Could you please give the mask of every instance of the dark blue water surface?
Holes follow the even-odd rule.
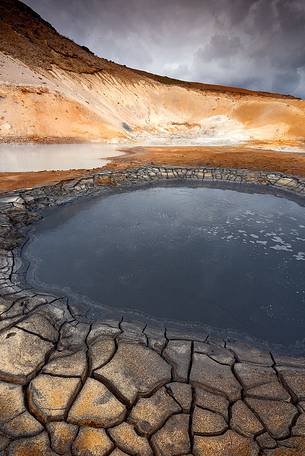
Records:
[[[104,306],[113,309],[134,311],[162,320],[199,323],[213,327],[229,329],[271,342],[289,345],[305,338],[305,209],[296,202],[269,194],[244,193],[234,190],[207,188],[190,188],[177,186],[148,188],[79,201],[52,212],[37,225],[33,237],[24,250],[30,262],[28,281],[47,290],[60,290],[73,297],[76,303],[87,297],[96,316],[103,317]]]

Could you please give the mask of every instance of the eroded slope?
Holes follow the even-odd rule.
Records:
[[[54,28],[26,6],[15,0],[3,0],[0,6],[0,104],[0,132],[2,140],[75,141],[124,141],[222,144],[260,141],[272,143],[303,143],[305,136],[305,102],[292,97],[251,91],[243,89],[182,82],[127,68],[97,57],[88,50],[59,35]]]

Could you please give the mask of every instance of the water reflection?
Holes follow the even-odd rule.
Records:
[[[77,203],[57,210],[40,223],[33,239],[24,252],[31,261],[28,278],[31,282],[48,290],[63,290],[80,303],[79,296],[88,297],[93,304],[92,311],[97,316],[104,317],[106,307],[113,310],[137,312],[163,320],[199,322],[204,325],[237,331],[268,341],[288,345],[304,338],[305,322],[305,209],[295,202],[269,194],[243,193],[237,191],[211,188],[158,187],[111,195]]]

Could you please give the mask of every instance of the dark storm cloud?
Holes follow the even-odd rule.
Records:
[[[26,0],[25,2],[56,27],[59,32],[88,47],[99,55],[126,65],[157,73],[179,78],[204,82],[237,85],[263,90],[272,90],[305,96],[305,0],[141,0],[72,0],[63,2],[62,0]]]

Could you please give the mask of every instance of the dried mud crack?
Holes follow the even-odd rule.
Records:
[[[305,196],[305,179],[273,173],[211,168],[171,168],[157,167],[95,174],[85,178],[61,182],[55,185],[15,192],[1,197],[0,236],[0,455],[29,455],[118,456],[122,455],[165,456],[292,456],[305,454],[305,357],[286,356],[238,341],[216,339],[205,333],[194,335],[127,321],[90,321],[71,306],[65,297],[47,295],[26,287],[20,253],[30,224],[41,217],[41,209],[62,204],[78,197],[108,191],[109,185],[123,186],[172,179],[255,183],[293,192]]]

